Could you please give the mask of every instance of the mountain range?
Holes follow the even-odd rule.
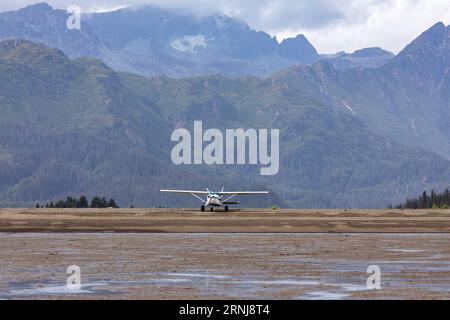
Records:
[[[91,57],[100,59],[113,69],[148,76],[164,75],[179,78],[194,76],[218,74],[235,77],[250,75],[265,76],[290,66],[301,64],[310,64],[327,58],[320,55],[303,34],[279,42],[265,32],[252,30],[245,22],[224,15],[198,16],[184,10],[169,10],[151,6],[125,8],[110,12],[82,14],[81,29],[70,30],[65,26],[69,15],[65,10],[54,9],[46,3],[40,3],[15,11],[0,13],[0,39],[24,39],[45,44],[61,50],[70,58]],[[353,54],[337,54],[329,61],[338,68],[367,67],[379,66],[391,59],[393,55],[379,48],[370,48]]]
[[[309,64],[296,64],[263,76],[248,75],[239,77],[211,74],[181,79],[164,75],[146,77],[141,73],[121,72],[93,54],[102,48],[93,40],[82,45],[84,40],[75,38],[71,48],[61,48],[69,44],[62,41],[55,47],[19,38],[31,38],[31,29],[49,41],[61,39],[61,35],[41,33],[47,26],[47,20],[40,20],[40,27],[22,28],[22,37],[0,41],[0,205],[7,206],[31,205],[38,201],[43,203],[70,195],[104,195],[115,199],[123,206],[193,205],[190,199],[166,197],[157,192],[161,187],[182,188],[210,188],[268,189],[274,192],[269,199],[250,199],[246,205],[296,207],[381,207],[398,203],[427,189],[443,190],[450,182],[450,28],[439,22],[422,34],[395,57],[377,47],[353,53],[321,58]],[[280,128],[280,173],[274,176],[260,176],[256,166],[176,166],[171,163],[171,131],[180,127],[191,129],[195,120],[202,120],[205,128]],[[20,11],[0,14],[1,37],[17,29],[17,18],[11,18]],[[99,43],[108,42],[108,50],[121,50],[130,39],[118,32],[123,26],[116,29],[117,37],[105,38]],[[89,26],[97,32],[111,16],[106,15]],[[367,67],[355,66],[352,59],[366,59],[372,64]],[[42,4],[32,7],[53,14],[59,11]],[[383,64],[369,58],[382,55],[390,56]],[[66,53],[75,47],[80,40],[78,56]],[[231,49],[222,55],[236,58],[238,52]],[[338,58],[349,60],[348,65],[336,64]],[[167,37],[155,35],[154,41]],[[82,29],[89,36],[88,28]],[[292,48],[288,41],[285,48]],[[129,11],[118,11],[126,15]]]

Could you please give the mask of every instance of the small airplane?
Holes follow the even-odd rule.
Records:
[[[229,201],[233,198],[240,195],[266,195],[271,193],[269,191],[237,192],[233,191],[225,192],[223,187],[222,190],[218,192],[212,192],[208,189],[205,191],[179,190],[169,190],[163,189],[159,192],[173,193],[182,194],[189,194],[193,196],[202,202],[201,211],[203,212],[209,207],[212,212],[214,207],[224,207],[225,212],[228,212],[229,208],[228,205],[235,205],[240,204],[240,202],[234,201]],[[207,195],[206,200],[202,199],[199,195]],[[224,196],[229,196],[227,197],[224,200]]]

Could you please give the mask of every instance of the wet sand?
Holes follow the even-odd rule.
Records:
[[[251,209],[239,210],[234,210],[228,213],[221,211],[203,213],[198,210],[190,209],[0,209],[0,232],[111,232],[168,233],[322,233],[446,233],[450,232],[450,210],[302,210],[298,209],[292,210]]]
[[[172,234],[150,233],[145,234],[101,233],[0,233],[0,299],[173,299],[446,299],[450,299],[450,234],[230,234]],[[81,269],[82,288],[78,291],[71,291],[65,287],[67,277],[66,270],[69,265],[78,265]],[[366,270],[369,265],[378,265],[381,269],[381,290],[368,290],[366,285],[367,275]]]

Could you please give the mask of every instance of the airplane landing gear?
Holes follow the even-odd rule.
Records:
[[[211,207],[210,210],[210,212],[213,212],[213,207]]]
[[[201,207],[201,212],[204,212],[205,211],[205,207],[203,204]]]
[[[229,210],[228,206],[226,206],[224,207],[225,211],[226,212],[230,211]]]

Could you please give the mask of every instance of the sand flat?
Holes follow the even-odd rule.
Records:
[[[190,234],[63,233],[1,233],[0,268],[0,299],[450,299],[450,234],[237,234]],[[68,275],[65,270],[73,264],[81,268],[81,289],[73,291],[65,286]],[[371,290],[367,288],[367,268],[371,265],[378,265],[381,271],[381,290]]]

